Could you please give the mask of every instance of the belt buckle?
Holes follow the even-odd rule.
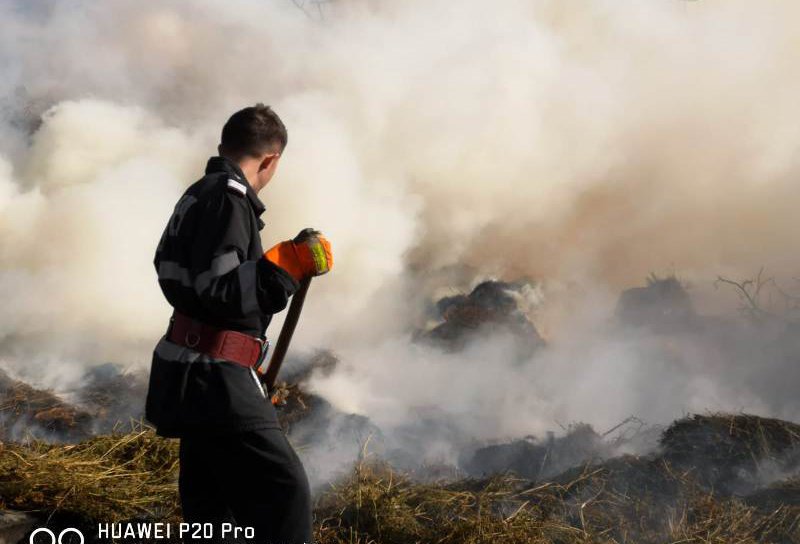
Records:
[[[261,341],[261,351],[258,359],[255,365],[253,366],[254,370],[260,374],[263,374],[267,369],[262,370],[261,368],[267,356],[271,344],[268,338]]]

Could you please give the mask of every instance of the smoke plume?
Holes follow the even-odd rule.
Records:
[[[290,141],[276,178],[265,191],[266,247],[310,225],[325,231],[334,244],[337,265],[331,275],[315,280],[296,340],[300,348],[329,347],[341,355],[343,369],[313,384],[337,408],[366,415],[384,429],[404,429],[432,410],[466,434],[482,441],[546,430],[575,420],[609,427],[631,414],[659,423],[692,410],[745,410],[799,419],[796,365],[776,361],[754,370],[766,341],[721,353],[700,337],[684,338],[669,350],[647,333],[609,335],[605,327],[619,289],[638,284],[651,272],[675,272],[690,285],[700,311],[730,312],[732,295],[713,291],[716,275],[746,278],[763,266],[783,280],[800,271],[800,252],[794,251],[800,168],[800,66],[796,61],[800,4],[791,1],[677,0],[332,1],[325,3],[248,0],[146,3],[130,1],[16,1],[1,4],[0,90],[0,356],[3,368],[39,384],[63,386],[77,379],[87,365],[108,361],[145,369],[170,310],[160,295],[151,261],[161,231],[181,191],[199,177],[229,113],[259,101],[272,105],[288,125]],[[532,317],[550,344],[530,362],[513,361],[503,337],[486,338],[458,354],[447,354],[409,342],[427,301],[441,290],[460,291],[487,277],[536,280],[542,288]]]

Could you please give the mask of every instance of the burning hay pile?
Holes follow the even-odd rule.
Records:
[[[29,438],[43,439],[80,440],[87,439],[91,434],[91,415],[87,412],[69,404],[49,390],[37,389],[23,382],[13,379],[0,369],[0,441],[20,441]]]
[[[114,364],[106,363],[87,370],[81,381],[83,385],[77,394],[77,402],[93,416],[95,433],[109,433],[122,430],[132,430],[144,415],[144,401],[147,390],[147,375],[142,372],[127,371]]]
[[[532,437],[501,444],[492,445],[480,448],[464,462],[466,471],[470,474],[476,476],[506,472],[511,472],[527,479],[537,480],[557,474],[569,468],[601,460],[610,457],[613,451],[613,446],[602,438],[590,425],[579,424],[568,428],[564,437],[556,438],[551,432],[545,441],[539,441]]]
[[[123,432],[132,430],[143,417],[146,380],[143,374],[126,372],[112,364],[104,364],[89,369],[81,380],[83,384],[70,403],[50,389],[39,389],[11,377],[0,369],[0,441],[23,442],[29,440],[42,440],[50,442],[78,442],[100,433]]]
[[[776,480],[781,476],[798,472],[800,468],[800,425],[780,420],[749,415],[716,415],[698,415],[678,421],[666,430],[662,437],[663,459],[677,469],[690,472],[705,487],[732,494],[744,495],[762,487],[765,481]]]
[[[543,345],[544,341],[536,328],[522,310],[520,302],[533,287],[526,282],[509,283],[499,281],[489,280],[478,284],[469,294],[460,294],[442,298],[436,302],[436,315],[443,321],[431,329],[418,333],[418,339],[454,351],[462,350],[471,339],[499,332],[509,334],[517,340],[517,349],[521,356],[530,355]]]
[[[647,286],[630,288],[622,292],[619,298],[616,311],[617,316],[620,321],[628,326],[649,328],[656,331],[665,332],[690,328],[698,323],[699,318],[694,309],[690,296],[683,284],[674,276],[660,277],[653,274],[647,278]]]
[[[294,424],[302,421],[328,408],[329,404],[322,398],[307,391],[307,383],[313,373],[328,374],[333,371],[339,362],[336,356],[330,351],[322,350],[315,353],[306,360],[293,362],[284,374],[283,379],[277,383],[274,395],[277,402],[281,409],[279,413],[281,426],[287,432],[291,431]]]

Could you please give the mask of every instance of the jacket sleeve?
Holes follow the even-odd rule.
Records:
[[[287,273],[262,257],[257,260],[246,260],[252,236],[247,202],[238,196],[227,192],[223,192],[209,200],[202,213],[191,251],[191,269],[195,290],[202,304],[213,314],[227,318],[238,318],[258,313],[273,314],[283,309],[298,287],[297,282]]]

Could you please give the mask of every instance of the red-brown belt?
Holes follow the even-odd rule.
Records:
[[[203,323],[175,311],[170,321],[170,326],[167,333],[167,339],[171,342],[217,359],[233,362],[243,366],[261,371],[260,364],[265,354],[267,343],[259,338],[236,331],[220,329]]]

